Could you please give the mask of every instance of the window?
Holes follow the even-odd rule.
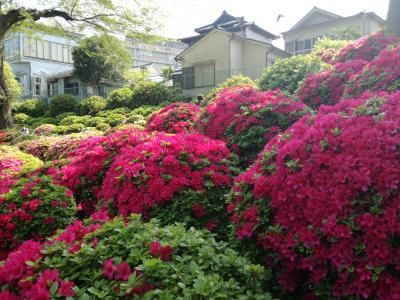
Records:
[[[58,60],[57,49],[57,44],[53,43],[52,42],[50,46],[51,50],[51,60]]]
[[[57,95],[58,88],[57,86],[57,82],[51,82],[53,83],[49,83],[47,84],[48,90],[48,94],[49,96],[56,95]]]
[[[44,45],[43,41],[39,40],[37,40],[37,56],[38,58],[42,58],[43,60],[44,50]]]
[[[294,46],[295,48],[295,43],[292,39],[292,41],[289,41],[285,42],[285,49],[287,52],[294,53],[295,51]]]
[[[69,62],[69,52],[68,45],[64,45],[62,46],[63,48],[63,62]]]
[[[41,88],[42,78],[40,77],[35,77],[34,80],[35,80],[34,83],[34,95],[36,96],[40,96],[41,94]]]
[[[206,65],[202,65],[194,66],[194,87],[200,87],[211,86],[215,84],[215,68],[214,64],[204,64]]]
[[[62,44],[56,44],[57,50],[57,61],[63,61],[63,49]]]
[[[30,56],[31,54],[31,47],[32,39],[30,38],[24,37],[23,42],[24,42],[23,49],[23,55],[26,56]]]
[[[50,58],[50,42],[46,41],[44,41],[43,44],[43,49],[44,47],[43,54],[43,58],[49,60]]]
[[[182,68],[182,84],[184,89],[190,89],[194,88],[194,67],[188,67],[186,68]]]

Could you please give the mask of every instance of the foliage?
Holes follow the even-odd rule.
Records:
[[[25,124],[29,121],[31,117],[23,113],[18,113],[13,116],[14,122],[14,123],[19,124]]]
[[[201,120],[204,132],[210,138],[223,140],[232,151],[239,156],[241,167],[246,168],[257,156],[262,149],[265,143],[281,132],[285,130],[302,116],[310,111],[306,105],[292,100],[283,95],[278,91],[271,91],[261,92],[248,86],[226,89],[217,96],[211,104],[207,106]]]
[[[22,100],[15,104],[15,112],[18,113],[23,113],[31,117],[43,117],[47,111],[48,107],[47,103],[42,100],[36,99],[25,99],[27,100]]]
[[[124,80],[124,75],[130,67],[131,63],[131,58],[124,44],[118,39],[110,35],[102,35],[100,36],[93,36],[83,39],[78,46],[73,49],[72,53],[74,64],[74,75],[79,78],[82,82],[86,83],[99,84],[104,82],[109,83],[122,83]]]
[[[32,299],[40,293],[49,297],[68,296],[83,299],[101,298],[108,299],[126,299],[130,298],[161,299],[271,299],[271,295],[263,289],[263,279],[267,273],[263,267],[251,264],[223,243],[215,241],[209,233],[193,229],[187,230],[180,224],[161,227],[154,221],[142,223],[137,215],[125,222],[120,218],[100,224],[85,225],[77,221],[62,232],[49,243],[41,245],[32,241],[27,242],[9,256],[0,270],[0,297],[26,296]],[[30,284],[18,284],[26,281]]]
[[[158,131],[170,133],[177,133],[190,132],[194,130],[199,120],[201,110],[199,106],[192,104],[177,102],[178,103],[173,103],[158,111],[152,114],[148,120],[146,128],[147,131]]]
[[[306,55],[298,55],[283,59],[279,59],[271,66],[267,68],[259,80],[258,84],[261,90],[270,90],[279,89],[286,94],[291,95],[296,91],[303,80],[310,74],[328,69],[329,65],[323,62],[320,58],[310,54]]]
[[[49,137],[44,136],[33,140],[29,140],[21,143],[17,145],[19,149],[24,151],[42,160],[46,160],[46,156],[49,148],[54,142],[59,140],[61,138],[57,137],[53,137],[55,136]]]
[[[121,88],[112,91],[108,99],[107,100],[107,108],[109,109],[113,109],[121,107],[128,107],[130,104],[130,100],[132,96],[132,90],[129,88]]]
[[[72,222],[76,211],[75,203],[71,192],[64,187],[54,184],[52,177],[38,177],[32,176],[29,178],[24,178],[20,179],[13,185],[8,193],[4,194],[0,197],[0,251],[4,253],[14,248],[27,239],[42,240],[55,232],[56,229],[65,227]]]
[[[78,106],[78,102],[75,98],[74,96],[66,94],[62,94],[58,95],[52,96],[49,107],[49,111],[50,115],[54,117],[60,114],[68,112],[77,112],[79,108]]]
[[[56,124],[57,122],[57,120],[55,118],[51,117],[38,117],[34,118],[31,118],[27,120],[27,123],[30,127],[35,128],[36,128],[42,125],[47,124]]]
[[[331,69],[321,72],[310,74],[301,85],[297,93],[298,99],[311,107],[311,108],[316,109],[322,104],[327,105],[332,105],[337,103],[341,99],[342,99],[346,84],[350,79],[358,74],[368,62],[361,60],[351,60],[345,63],[337,63],[333,65]]]
[[[83,115],[89,115],[93,116],[95,115],[102,110],[106,108],[107,103],[105,99],[99,96],[93,96],[88,98],[81,101],[79,105],[80,105],[80,114]]]
[[[74,124],[63,126],[65,125],[57,126],[56,125],[55,131],[57,134],[62,135],[72,133],[78,133],[83,131],[84,129],[85,131],[85,125],[80,123],[74,123]]]
[[[172,79],[172,75],[175,71],[174,67],[170,65],[167,65],[163,67],[161,71],[161,75],[163,79],[164,84],[165,83]]]
[[[297,299],[312,295],[326,299],[338,298],[355,299],[367,298],[376,299],[394,299],[398,292],[399,255],[397,238],[399,234],[400,223],[398,217],[400,204],[399,189],[400,178],[398,172],[400,165],[398,144],[400,140],[400,93],[389,95],[382,93],[378,95],[366,95],[361,99],[344,101],[334,106],[321,106],[318,114],[314,117],[304,117],[286,132],[268,143],[256,163],[246,172],[237,177],[230,198],[231,203],[228,207],[237,237],[246,249],[258,249],[257,253],[272,266],[279,277],[279,281],[286,290],[293,292]]]
[[[400,86],[400,47],[395,47],[395,48],[383,50],[377,57],[368,64],[365,67],[360,73],[352,77],[350,81],[347,84],[345,91],[345,97],[348,98],[360,96],[366,91],[384,91],[393,92],[399,90]]]
[[[336,59],[337,62],[348,62],[346,61],[357,59],[369,61],[373,60],[381,51],[390,45],[394,45],[400,41],[400,37],[395,36],[382,33],[378,33],[363,37],[349,44],[341,50],[339,54]]]
[[[206,95],[206,98],[207,102],[203,104],[207,105],[220,93],[226,88],[234,87],[239,86],[249,86],[255,88],[256,88],[256,83],[250,78],[241,74],[239,75],[229,77],[226,81],[220,84]]]
[[[172,92],[165,86],[159,83],[147,81],[140,84],[134,88],[132,93],[131,100],[129,107],[131,108],[135,108],[139,107],[143,105],[158,105],[164,102],[169,102],[172,98]]]
[[[224,195],[229,187],[231,180],[230,167],[232,163],[231,156],[223,142],[211,140],[199,134],[188,134],[166,135],[160,134],[151,139],[134,147],[125,148],[114,160],[104,179],[101,193],[105,202],[104,207],[112,214],[116,213],[126,217],[133,213],[140,213],[147,217],[152,216],[160,219],[163,224],[169,224],[179,221],[183,221],[189,225],[199,228],[206,228],[223,236],[226,220]]]
[[[5,82],[8,90],[9,96],[9,101],[13,101],[18,99],[22,94],[22,88],[19,82],[15,79],[14,75],[10,66],[7,62],[4,62],[3,69],[4,74],[5,78]]]
[[[317,40],[313,47],[312,54],[313,55],[321,58],[324,62],[329,63],[333,63],[335,60],[341,49],[348,45],[351,42],[348,40],[340,40],[334,39],[336,40],[326,37]]]

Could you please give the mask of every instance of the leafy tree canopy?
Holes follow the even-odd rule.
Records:
[[[74,73],[82,82],[100,84],[101,82],[118,83],[122,83],[131,64],[131,58],[123,42],[112,36],[108,35],[103,35],[99,36],[93,36],[82,40],[78,46],[74,48],[72,53],[74,62]]]

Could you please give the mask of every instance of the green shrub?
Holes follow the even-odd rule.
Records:
[[[105,123],[109,124],[112,128],[113,127],[120,125],[124,123],[126,119],[126,116],[122,114],[120,114],[114,113],[116,114],[111,114],[106,117],[105,119]]]
[[[149,82],[144,82],[134,88],[129,107],[131,108],[135,108],[139,107],[143,105],[157,105],[171,100],[173,96],[171,91],[165,86],[159,83]]]
[[[129,88],[120,88],[122,89],[117,89],[111,92],[110,96],[107,100],[107,108],[109,109],[113,109],[121,107],[125,107],[129,106],[130,100],[132,96],[132,90]]]
[[[14,123],[19,124],[26,124],[31,117],[26,114],[22,113],[18,113],[13,116]]]
[[[55,132],[58,134],[59,134],[77,133],[82,131],[85,129],[85,125],[80,123],[73,123],[75,124],[67,125],[56,126]]]
[[[91,116],[67,116],[59,122],[59,125],[66,126],[71,125],[77,123],[85,124],[87,118]]]
[[[133,111],[127,107],[121,107],[119,108],[118,108],[110,110],[104,110],[99,112],[96,116],[101,117],[106,117],[112,114],[120,114],[127,115]]]
[[[106,108],[107,103],[105,99],[99,96],[93,96],[88,98],[81,101],[80,104],[80,114],[83,115],[89,115],[93,116],[95,115],[102,110]]]
[[[32,128],[36,128],[44,124],[55,124],[57,123],[55,118],[49,117],[39,117],[35,118],[32,118],[27,121],[27,124],[31,126]]]
[[[65,118],[71,116],[76,116],[76,113],[72,112],[67,112],[60,114],[55,117],[56,123],[58,125],[60,125],[60,122]]]
[[[126,121],[126,123],[133,124],[146,127],[147,122],[147,118],[146,118],[141,115],[130,115]]]
[[[13,73],[11,66],[5,61],[4,60],[3,68],[3,72],[5,80],[6,85],[9,93],[9,101],[13,101],[19,98],[22,94],[22,88],[21,84],[17,81]]]
[[[51,116],[56,116],[63,113],[68,112],[77,112],[79,108],[78,102],[74,96],[66,94],[62,94],[60,95],[56,95],[52,97],[50,102],[49,111]]]
[[[348,45],[351,42],[347,40],[335,40],[325,37],[324,38],[318,39],[314,46],[312,53],[312,55],[322,58],[323,61],[329,63],[335,60],[341,49]]]
[[[75,202],[70,191],[65,187],[55,184],[52,177],[48,176],[31,176],[28,178],[22,178],[14,184],[8,193],[2,195],[4,201],[0,202],[0,250],[6,251],[12,249],[20,243],[28,239],[43,240],[54,233],[57,229],[64,228],[73,221],[76,211]]]
[[[106,132],[106,131],[111,129],[111,126],[109,124],[105,123],[98,123],[95,128],[100,131],[105,132]]]
[[[206,95],[207,104],[219,93],[225,89],[225,88],[230,87],[238,86],[249,85],[253,87],[256,87],[256,83],[250,78],[246,76],[240,74],[240,75],[233,76],[229,78],[224,82],[220,84]]]
[[[154,106],[148,105],[144,105],[142,106],[132,110],[129,114],[129,116],[134,115],[141,115],[144,117],[149,117],[152,113],[157,111],[161,109],[161,106]]]
[[[63,290],[76,299],[152,299],[156,300],[189,299],[258,299],[271,300],[271,296],[265,289],[264,279],[267,274],[263,266],[251,264],[224,243],[216,242],[210,233],[193,229],[186,230],[182,224],[160,227],[155,220],[143,224],[137,216],[132,216],[127,223],[121,219],[106,222],[98,229],[94,231],[95,227],[84,226],[79,221],[71,225],[50,243],[44,246],[43,257],[40,256],[40,246],[30,241],[19,248],[19,253],[28,253],[24,258],[35,262],[35,268],[29,268],[30,263],[22,264],[21,271],[18,275],[10,274],[5,281],[1,283],[0,288],[16,295],[26,294],[35,289],[37,278],[44,278],[43,273],[57,270],[59,275],[45,287],[54,299],[60,292],[62,283],[70,288]],[[21,256],[16,253],[8,258],[0,268],[0,273],[21,263]],[[28,267],[32,272],[31,280],[33,284],[20,286],[9,284],[18,280],[25,281]]]
[[[311,55],[298,55],[292,57],[278,60],[271,66],[267,68],[262,76],[259,80],[258,85],[261,90],[270,90],[279,89],[284,93],[291,96],[298,88],[301,82],[306,78],[308,74],[318,72],[329,68],[329,65],[325,63],[318,57]]]
[[[43,117],[46,113],[48,109],[48,106],[46,102],[42,100],[36,99],[28,99],[26,100],[22,100],[15,104],[15,108],[14,109],[16,113],[23,113],[32,117]]]

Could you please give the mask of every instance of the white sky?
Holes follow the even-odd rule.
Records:
[[[225,10],[230,14],[238,17],[243,15],[247,21],[254,22],[261,27],[273,33],[278,34],[288,30],[310,10],[315,6],[342,16],[349,16],[364,11],[368,12],[372,11],[384,19],[386,19],[388,4],[389,0],[283,0],[176,0],[155,0],[165,14],[164,26],[161,35],[176,39],[185,37],[195,35],[194,28],[211,23]],[[278,23],[276,19],[279,14],[285,15]],[[281,40],[274,44],[283,48],[283,43]]]

